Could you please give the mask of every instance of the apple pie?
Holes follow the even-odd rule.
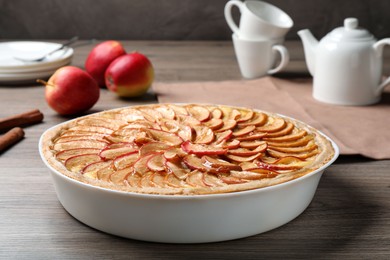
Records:
[[[327,163],[335,154],[332,144],[327,138],[315,129],[299,121],[279,115],[247,108],[216,105],[192,104],[155,104],[116,109],[89,115],[64,123],[45,132],[41,148],[44,156],[50,166],[66,176],[87,184],[115,190],[151,194],[182,195],[212,194],[242,191],[270,186],[289,181],[310,173]]]

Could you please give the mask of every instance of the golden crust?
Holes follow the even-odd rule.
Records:
[[[48,164],[57,171],[66,176],[81,182],[95,186],[115,190],[148,194],[185,195],[227,193],[267,187],[286,182],[303,176],[316,170],[331,160],[334,156],[335,152],[330,141],[317,130],[299,121],[267,112],[238,107],[192,104],[180,105],[159,104],[153,105],[137,106],[106,111],[78,118],[55,127],[45,132],[42,137],[41,148],[42,153]],[[58,159],[60,153],[72,149],[93,148],[98,151],[110,149],[110,145],[121,143],[125,140],[126,146],[118,145],[122,156],[132,149],[129,143],[136,142],[137,155],[141,153],[139,148],[150,142],[164,142],[165,136],[156,138],[145,129],[153,128],[153,124],[161,128],[163,122],[167,124],[164,129],[178,135],[180,124],[191,127],[192,136],[181,134],[182,144],[175,143],[176,139],[168,140],[170,145],[180,149],[179,172],[184,172],[184,176],[173,173],[166,163],[166,157],[163,165],[157,163],[155,167],[163,167],[164,171],[152,171],[153,167],[149,167],[143,163],[139,168],[135,167],[135,161],[123,168],[113,166],[117,157],[98,160],[108,162],[109,166],[94,171],[90,174],[86,174],[85,167],[69,166],[71,160]],[[221,143],[216,144],[218,137],[223,130],[224,125],[238,135],[226,140],[241,139],[240,144],[249,146],[236,152],[249,151],[253,154],[256,148],[250,146],[254,141],[267,143],[267,148],[259,154],[255,154],[255,158],[247,163],[255,163],[257,169],[243,170],[245,162],[236,161],[235,157],[225,151],[223,155],[195,153],[188,150],[183,151],[184,138],[190,138],[187,143],[194,144],[200,143],[200,147],[222,147]],[[241,169],[236,168],[219,172],[223,167],[206,168],[194,169],[183,163],[183,157],[189,154],[203,160],[209,156],[230,164],[240,165]],[[218,124],[221,119],[225,124],[218,127],[209,123],[213,117]],[[193,119],[185,118],[183,108],[192,112],[187,115]],[[273,169],[275,165],[283,167],[287,165],[292,168]],[[210,132],[210,127],[214,127],[212,137],[208,140]],[[232,121],[236,121],[234,128],[227,127]],[[156,156],[165,155],[163,151],[157,151]],[[261,116],[266,117],[267,121],[257,119]],[[123,132],[130,132],[130,136],[125,136]],[[290,162],[278,164],[278,160]],[[167,182],[167,178],[172,178],[174,182]],[[132,127],[139,130],[131,133]],[[211,113],[205,114],[204,107]],[[250,126],[253,122],[257,123],[254,127]],[[116,178],[113,173],[122,176]],[[180,122],[179,126],[172,123]],[[98,136],[96,132],[103,132]],[[103,172],[110,172],[104,176]],[[118,150],[110,150],[114,153]],[[233,149],[227,148],[228,152]]]

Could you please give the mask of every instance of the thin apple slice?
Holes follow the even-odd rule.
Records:
[[[122,155],[116,158],[115,159],[113,162],[114,167],[118,170],[121,169],[126,168],[131,166],[137,161],[139,156],[138,152],[130,152],[132,153]]]
[[[203,173],[199,171],[195,170],[189,173],[187,178],[186,181],[188,184],[194,187],[207,187],[203,180]]]
[[[268,145],[271,147],[299,147],[306,146],[309,142],[313,140],[313,137],[308,135],[306,135],[301,138],[296,140],[283,142],[277,142],[267,141]]]
[[[139,120],[137,121],[133,121],[129,123],[124,127],[120,128],[121,129],[142,129],[149,128],[160,129],[160,126],[158,124],[151,122],[147,121],[143,121]]]
[[[127,175],[127,179],[126,180],[128,185],[132,187],[141,187],[140,182],[142,178],[142,177],[143,176],[138,173],[134,172],[134,169],[133,172],[131,174]]]
[[[99,117],[88,117],[78,121],[78,125],[95,126],[99,127],[103,127],[108,128],[114,130],[119,128],[127,124],[127,122],[123,120],[114,119]]]
[[[224,132],[224,131],[233,129],[237,124],[237,121],[232,119],[227,119],[229,120],[223,120],[223,124],[224,123],[222,127],[215,131],[218,132]]]
[[[165,165],[167,169],[167,172],[170,173],[174,174],[176,177],[182,180],[186,179],[190,170],[186,168],[180,163],[174,163],[170,161],[166,161]]]
[[[201,122],[195,118],[191,116],[178,115],[177,118],[177,122],[178,120],[179,124],[188,126],[192,127],[194,126],[198,126],[202,124],[202,122]]]
[[[183,141],[183,139],[177,135],[176,134],[160,130],[151,129],[147,129],[148,132],[152,137],[154,139],[157,141],[164,142],[172,146],[176,146],[180,145]]]
[[[242,148],[253,149],[254,149],[260,146],[263,147],[265,146],[264,150],[265,149],[267,148],[267,142],[258,140],[253,140],[255,141],[242,141],[241,140],[240,145]]]
[[[225,149],[236,149],[240,147],[240,141],[236,139],[234,139],[227,141],[223,141],[217,145],[217,146],[221,147]]]
[[[298,158],[293,156],[286,156],[288,157],[279,158],[272,162],[272,164],[277,165],[296,165],[300,164],[305,165],[309,163],[309,162],[303,159]]]
[[[133,122],[139,120],[145,120],[144,116],[143,115],[139,110],[132,108],[124,108],[119,111],[119,114],[115,114],[114,117],[122,119],[128,122]]]
[[[213,130],[205,126],[194,126],[193,128],[196,134],[195,133],[195,138],[194,143],[201,144],[209,144],[213,141],[214,141],[215,136]]]
[[[221,119],[223,115],[223,114],[222,110],[218,108],[214,108],[214,110],[213,108],[211,112],[212,118],[218,119]]]
[[[207,168],[212,170],[212,172],[221,173],[225,173],[233,170],[238,171],[242,170],[240,166],[218,158],[214,158],[209,156],[202,156],[201,160],[203,165]]]
[[[266,124],[262,126],[258,126],[256,129],[257,131],[264,132],[276,132],[281,130],[286,127],[286,121],[282,118],[272,118],[272,120],[268,120],[270,121]]]
[[[75,135],[77,134],[71,135],[66,135],[57,137],[55,140],[53,140],[54,143],[58,143],[71,141],[82,140],[90,139],[104,141],[105,134],[102,134],[90,133],[88,134],[83,134]]]
[[[219,179],[220,177],[221,181],[229,185],[236,184],[240,184],[248,182],[248,180],[242,179],[235,177],[234,177],[229,174],[230,175],[225,175],[221,174],[220,176],[219,174]]]
[[[159,122],[157,121],[163,117],[157,110],[156,112],[156,110],[144,107],[145,108],[140,108],[139,110],[146,120],[150,122]]]
[[[295,127],[294,126],[291,122],[287,122],[285,128],[282,129],[276,132],[263,132],[266,133],[265,139],[266,138],[271,138],[282,137],[286,136],[290,134],[294,131],[295,131]]]
[[[145,132],[142,130],[146,128],[129,128],[125,127],[127,128],[121,128],[115,131],[110,135],[113,136],[122,136],[128,138],[128,137],[132,137],[133,140],[139,133]]]
[[[105,167],[98,170],[96,174],[98,180],[99,180],[103,181],[108,182],[110,181],[110,177],[115,171],[111,164],[110,166]]]
[[[252,161],[262,156],[263,154],[264,153],[260,153],[250,156],[240,156],[229,154],[228,154],[225,156],[229,159],[240,163],[241,162],[245,162]]]
[[[157,106],[159,107],[155,108],[163,117],[164,118],[173,120],[174,118],[175,120],[176,115],[175,111],[171,107],[163,106]]]
[[[182,143],[181,148],[186,152],[190,154],[203,155],[220,155],[225,154],[227,153],[227,149],[223,149],[225,148],[215,146],[198,144],[194,144],[188,141]]]
[[[178,188],[187,186],[186,182],[185,181],[178,178],[172,173],[167,173],[165,176],[164,181],[166,185],[167,186],[175,188]]]
[[[256,126],[252,125],[248,126],[247,126],[243,128],[235,130],[234,132],[233,130],[233,136],[235,137],[239,137],[247,135],[254,131],[256,128]]]
[[[139,181],[141,187],[156,187],[156,184],[152,181],[154,173],[152,172],[145,172],[145,173],[141,175],[141,178],[140,183]]]
[[[240,165],[243,171],[250,171],[250,170],[259,168],[259,166],[254,162],[242,162],[238,165]]]
[[[57,138],[64,137],[70,137],[75,136],[73,137],[86,136],[100,136],[102,137],[107,135],[108,134],[92,132],[88,131],[75,131],[67,130],[66,132],[62,133],[60,137]],[[54,142],[56,140],[55,138]]]
[[[240,124],[241,123],[251,120],[254,116],[255,114],[253,110],[240,110],[241,115],[240,116],[236,121]]]
[[[226,186],[226,183],[225,183],[221,180],[214,174],[204,173],[202,177],[204,178],[202,179],[205,185],[211,187],[215,187]]]
[[[218,144],[222,143],[221,142],[229,140],[232,136],[233,132],[232,130],[228,130],[218,133],[216,133],[216,139],[215,143]]]
[[[217,108],[220,110],[221,110],[222,114],[221,118],[224,120],[232,119],[230,115],[232,110],[232,108],[231,107],[221,106]]]
[[[108,161],[102,161],[94,162],[85,166],[81,171],[81,175],[82,174],[87,177],[94,179],[98,178],[97,177],[97,171],[98,171],[103,168],[110,166],[112,163],[112,161],[110,160]]]
[[[134,140],[134,143],[141,147],[142,146],[148,143],[155,142],[156,142],[156,140],[151,138],[146,135],[141,135],[137,136]]]
[[[240,111],[236,109],[232,109],[232,110],[229,116],[229,119],[232,119],[236,121],[242,116]]]
[[[139,151],[140,156],[144,156],[151,153],[162,152],[164,151],[172,148],[172,146],[166,143],[162,142],[153,141],[147,143],[142,146],[141,147]]]
[[[204,125],[208,127],[213,130],[216,130],[222,127],[223,125],[223,120],[219,118],[211,118],[210,120],[203,122],[203,126]]]
[[[137,161],[134,163],[133,168],[134,166],[134,171],[142,175],[143,175],[150,171],[148,167],[147,168],[147,163],[149,160],[151,158],[156,154],[152,153],[150,154],[149,154],[139,157]]]
[[[267,151],[267,153],[271,156],[275,158],[281,158],[285,157],[292,156],[302,159],[306,159],[318,154],[319,153],[318,149],[314,149],[314,150],[308,152],[298,153],[289,153],[277,151],[272,149],[273,148],[268,148]]]
[[[267,121],[268,117],[266,114],[262,113],[257,113],[256,115],[252,117],[252,119],[242,122],[238,123],[238,126],[241,127],[245,127],[251,125],[260,126],[264,125]]]
[[[186,155],[188,154],[185,152],[180,148],[176,147],[172,147],[164,151],[163,155],[165,159],[169,161],[176,162]]]
[[[273,146],[269,145],[269,148],[273,148],[271,149],[273,150],[286,153],[300,153],[309,152],[313,150],[317,149],[318,146],[313,142],[315,141],[311,141],[306,144],[308,145],[297,147],[289,147]]]
[[[165,171],[165,166],[166,160],[162,153],[156,153],[155,155],[150,158],[147,162],[147,166],[150,170],[154,172]]]
[[[187,110],[191,116],[195,118],[201,122],[205,121],[209,119],[211,114],[209,110],[207,108],[200,106],[193,105],[195,106],[190,105],[192,106],[186,106]]]
[[[165,175],[167,174],[163,173],[165,174],[158,172],[154,172],[152,176],[151,175],[151,180],[155,185],[157,187],[162,187],[160,188],[166,187],[165,179]]]
[[[83,155],[78,155],[68,158],[64,163],[65,167],[70,171],[75,172],[81,172],[82,169],[86,166],[92,163],[96,162],[101,161],[101,159],[99,155],[93,154],[81,154]]]
[[[268,133],[264,138],[265,141],[282,143],[287,142],[298,140],[307,135],[307,132],[304,130],[300,130],[283,136],[275,137],[270,137]]]
[[[245,157],[246,156],[251,156],[260,153],[265,152],[265,151],[267,148],[267,143],[264,142],[264,145],[261,145],[252,150],[245,148],[229,149],[228,154],[236,155]]]
[[[255,161],[255,163],[259,168],[277,171],[279,170],[283,171],[296,170],[300,169],[306,166],[309,162],[299,158],[291,156],[286,156],[288,157],[283,157],[272,162],[264,162],[260,160],[259,161]]]
[[[85,132],[89,132],[105,134],[110,134],[115,131],[111,129],[106,127],[98,126],[77,125],[76,125],[68,129],[68,131],[73,131],[78,132],[82,131]]]
[[[177,115],[188,115],[188,113],[185,107],[182,106],[169,104],[168,107],[174,111],[177,117]]]
[[[267,133],[257,132],[252,132],[250,133],[242,136],[236,137],[237,140],[242,141],[250,141],[257,140],[261,139],[267,135]]]
[[[163,118],[159,121],[160,127],[161,130],[172,133],[177,133],[182,127],[176,120]]]
[[[114,172],[114,173],[110,175],[109,180],[117,185],[122,186],[126,186],[127,184],[127,176],[133,173],[134,169],[132,167],[128,167]]]
[[[55,155],[57,160],[64,161],[71,157],[73,157],[77,155],[90,154],[94,154],[98,155],[100,151],[100,149],[92,148],[73,148],[75,149],[64,150],[59,152]]]
[[[108,142],[103,141],[99,140],[91,140],[88,139],[84,140],[79,140],[69,141],[61,143],[56,143],[55,145],[54,143],[53,150],[58,151],[73,149],[78,148],[91,148],[102,149],[108,145]]]
[[[138,129],[123,128],[119,130],[108,136],[105,136],[105,139],[112,143],[124,142],[131,143],[135,142],[136,139],[142,138],[146,138],[147,136],[146,132],[142,131],[144,130]]]
[[[272,171],[261,169],[259,169],[259,172],[249,171],[233,171],[231,172],[231,176],[237,178],[247,180],[258,180],[266,178],[271,178],[277,176],[277,173]]]
[[[122,155],[131,153],[136,152],[138,152],[139,148],[135,145],[131,143],[117,143],[109,145],[108,146],[101,150],[102,151],[98,154],[102,157],[101,158],[105,160],[112,159],[116,158]]]
[[[183,141],[191,141],[193,138],[193,131],[191,127],[189,126],[182,126],[180,130],[179,130],[177,134],[178,134],[179,137],[183,139]]]
[[[203,164],[202,159],[194,155],[186,155],[183,159],[183,163],[189,168],[192,170],[206,171],[209,169]]]

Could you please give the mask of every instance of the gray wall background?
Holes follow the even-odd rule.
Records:
[[[227,0],[0,0],[0,39],[66,39],[76,35],[83,39],[154,40],[230,40],[231,32],[225,21],[223,13],[224,6]],[[287,39],[298,39],[296,32],[301,29],[308,28],[312,30],[317,37],[321,37],[334,28],[342,25],[343,19],[347,17],[357,17],[360,21],[360,25],[368,29],[378,38],[390,37],[390,0],[266,0],[287,12],[292,18],[295,24],[293,28],[287,35]],[[238,17],[237,9],[233,14]]]

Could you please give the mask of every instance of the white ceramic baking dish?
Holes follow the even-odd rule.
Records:
[[[128,238],[147,241],[174,243],[200,243],[221,241],[241,238],[265,232],[278,227],[292,220],[302,213],[312,201],[320,179],[325,169],[335,161],[339,154],[338,146],[331,140],[335,152],[333,158],[319,169],[302,177],[278,185],[252,190],[221,194],[201,195],[150,195],[111,190],[94,186],[77,181],[62,174],[48,164],[42,153],[42,137],[39,146],[41,157],[51,172],[58,198],[65,209],[74,217],[85,224],[96,229],[112,234]]]

